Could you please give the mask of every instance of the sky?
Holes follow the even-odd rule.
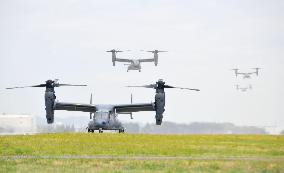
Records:
[[[143,85],[155,83],[159,79],[163,79],[170,85],[183,87],[200,88],[200,92],[170,89],[166,91],[166,110],[164,114],[164,121],[171,121],[180,123],[203,122],[230,122],[239,125],[276,126],[284,127],[284,1],[278,0],[202,0],[198,1],[188,0],[106,0],[102,1],[94,0],[41,0],[0,0],[0,105],[0,113],[11,114],[27,114],[45,117],[44,102],[44,88],[32,88],[13,90],[5,90],[6,87],[33,85],[42,83],[48,79],[60,79],[60,83],[87,84],[87,87],[66,87],[56,88],[56,94],[59,101],[70,102],[88,103],[92,92],[94,104],[111,104],[130,103],[130,95],[133,94],[133,101],[137,103],[153,102],[155,91],[150,89],[136,88],[126,88],[125,85]],[[159,54],[159,63],[156,68],[153,63],[142,63],[142,72],[134,71],[126,72],[126,66],[119,62],[114,68],[111,61],[111,54],[106,51],[114,48],[120,50],[133,50],[116,55],[121,58],[151,58],[153,54],[139,50],[167,50],[168,52]],[[129,115],[119,115],[120,119],[125,122],[155,123],[155,112],[134,113],[134,120],[130,120]],[[250,79],[235,78],[232,68],[238,68],[243,72],[249,72],[256,67],[262,68],[258,77],[254,76]],[[68,118],[81,117],[87,121],[90,114],[79,112],[56,111],[55,117],[64,117]],[[253,89],[247,92],[236,91],[235,84],[245,87],[251,84]]]

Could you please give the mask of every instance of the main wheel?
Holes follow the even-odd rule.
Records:
[[[119,133],[124,133],[124,129],[119,129]]]

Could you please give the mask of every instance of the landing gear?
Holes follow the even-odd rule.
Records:
[[[119,129],[119,133],[124,133],[126,131],[123,129]]]
[[[100,127],[99,132],[99,133],[103,133],[103,131]]]
[[[88,128],[88,133],[94,133],[94,130]]]
[[[141,70],[138,71],[141,72]]]

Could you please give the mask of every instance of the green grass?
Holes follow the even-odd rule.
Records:
[[[284,173],[284,136],[256,135],[155,135],[121,134],[97,134],[75,133],[65,133],[61,134],[48,134],[13,136],[0,136],[0,172],[237,172],[267,172]],[[23,158],[3,157],[6,156],[20,156],[18,155],[39,156],[61,156],[66,155],[93,156],[97,155],[110,156],[165,156],[170,157],[174,156],[183,157],[192,157],[197,159],[189,160],[175,159],[177,160],[153,160],[115,159],[67,159],[51,158],[47,159],[43,158]],[[255,158],[250,160],[222,160],[213,158],[225,158],[228,157],[240,157]],[[209,160],[197,160],[199,158],[209,158]]]
[[[34,172],[38,173],[45,172],[83,172],[81,173],[90,172],[158,172],[171,172],[175,173],[188,172],[209,173],[211,172],[238,173],[242,172],[249,173],[283,173],[284,169],[283,161],[276,161],[272,162],[262,161],[204,161],[172,160],[130,160],[108,159],[99,160],[95,159],[70,159],[66,160],[58,159],[15,159],[1,160],[0,158],[0,172],[20,172],[29,173]]]

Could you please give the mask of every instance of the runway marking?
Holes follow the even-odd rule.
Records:
[[[249,161],[276,161],[276,160],[280,161],[284,161],[284,157],[234,157],[236,156],[228,157],[200,157],[180,156],[118,156],[98,155],[72,155],[52,156],[42,156],[22,155],[16,155],[12,156],[0,156],[0,159],[107,159],[128,160],[188,160],[213,161],[213,160],[220,161],[243,161],[241,160]]]

